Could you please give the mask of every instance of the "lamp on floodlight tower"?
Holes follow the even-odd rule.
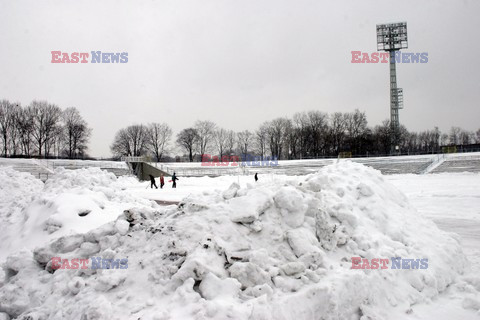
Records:
[[[379,24],[376,26],[377,40],[377,51],[384,51],[389,52],[390,78],[390,111],[391,119],[390,123],[392,131],[391,146],[391,151],[392,153],[398,150],[399,130],[400,126],[399,119],[399,109],[403,109],[403,91],[401,88],[397,88],[396,73],[395,56],[397,51],[408,48],[407,33],[407,22],[399,22],[401,23]]]

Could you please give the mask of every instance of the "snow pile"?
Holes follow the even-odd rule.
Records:
[[[0,254],[0,261],[8,252],[11,238],[16,236],[14,232],[10,232],[10,228],[15,225],[22,225],[28,218],[25,212],[27,207],[43,189],[43,183],[28,173],[19,172],[9,167],[0,167]]]
[[[9,254],[25,247],[31,249],[58,237],[75,233],[83,233],[116,219],[123,210],[133,205],[151,207],[153,202],[131,195],[125,188],[123,180],[117,181],[116,177],[111,173],[95,168],[73,170],[57,169],[54,175],[44,183],[29,174],[8,168],[0,170],[1,191],[0,202],[0,217],[2,221],[2,227],[0,247],[0,262]]]
[[[418,214],[401,193],[385,181],[378,171],[350,162],[342,162],[323,168],[319,173],[287,182],[280,186],[264,184],[242,188],[237,184],[222,192],[213,192],[187,198],[177,208],[171,207],[156,210],[145,207],[126,210],[117,220],[84,234],[62,237],[32,252],[24,251],[9,257],[4,265],[5,279],[0,282],[0,311],[15,317],[38,319],[204,319],[374,319],[385,318],[393,307],[409,312],[410,306],[434,297],[454,283],[465,267],[465,259],[457,241]],[[389,259],[396,257],[428,260],[428,269],[400,270],[388,269],[352,270],[351,257]],[[107,259],[128,259],[128,269],[66,269],[52,270],[52,257],[84,259],[95,257]],[[479,300],[473,299],[469,306],[475,308]]]
[[[26,203],[31,202],[36,194],[43,188],[43,183],[28,173],[19,172],[9,167],[0,167],[0,210],[2,222],[12,223],[19,215]]]

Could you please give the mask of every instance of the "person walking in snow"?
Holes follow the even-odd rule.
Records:
[[[160,187],[162,190],[165,183],[164,182],[164,177],[162,173],[160,176]]]
[[[152,189],[154,185],[157,190],[158,188],[156,184],[154,176],[150,174],[149,176],[150,178],[151,183],[151,187]]]
[[[255,173],[255,174],[254,178],[256,183],[258,180],[258,173]]]
[[[176,188],[176,180],[180,180],[176,177],[175,171],[172,176],[172,177],[171,181],[173,182],[172,187],[172,188]]]

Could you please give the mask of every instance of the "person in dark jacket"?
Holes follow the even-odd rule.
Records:
[[[160,176],[160,187],[162,190],[165,183],[164,182],[164,177],[162,173]]]
[[[256,183],[258,180],[258,173],[255,173],[255,174],[254,178]]]
[[[154,176],[150,174],[149,176],[150,178],[151,183],[151,187],[152,189],[154,185],[157,190],[158,188],[156,184]]]
[[[176,181],[179,180],[176,176],[175,171],[172,176],[172,179],[171,179],[173,183],[172,186],[172,188],[176,188]]]

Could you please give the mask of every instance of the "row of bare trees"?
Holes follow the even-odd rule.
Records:
[[[126,128],[120,129],[116,134],[113,143],[110,148],[113,155],[117,157],[124,156],[132,156],[153,155],[156,161],[161,161],[165,154],[168,152],[169,142],[172,136],[172,129],[165,123],[151,123],[147,125],[132,125]]]
[[[218,128],[216,124],[210,121],[196,121],[193,127],[184,129],[179,133],[178,133],[176,141],[179,146],[188,154],[189,161],[193,161],[196,154],[202,155],[213,152],[221,157],[224,155],[230,155],[235,151],[236,141],[236,135],[235,131]]]
[[[442,152],[441,147],[446,146],[465,146],[473,144],[480,144],[480,128],[475,132],[462,129],[458,127],[453,127],[447,132],[442,133],[437,126],[433,129],[419,132],[410,132],[403,126],[401,126],[398,135],[398,142],[401,153],[418,154]],[[390,146],[390,138],[392,135],[389,121],[384,121],[381,126],[376,126],[373,131],[375,139],[374,144],[379,150],[381,153],[388,154]]]
[[[12,103],[5,99],[0,101],[0,129],[1,137],[0,141],[2,149],[0,153],[5,157],[12,157],[23,156],[27,157],[34,156],[44,157],[57,156],[71,158],[85,158],[88,146],[88,142],[91,134],[91,130],[76,108],[72,107],[63,110],[56,105],[45,101],[32,101],[29,105],[24,107],[19,103]]]
[[[282,159],[301,159],[337,156],[343,151],[353,155],[386,155],[390,153],[393,134],[388,119],[377,126],[369,127],[365,113],[355,109],[355,112],[345,113],[337,112],[332,114],[316,111],[301,112],[294,114],[292,118],[281,117],[262,123],[256,131],[245,130],[238,132],[220,127],[211,121],[196,121],[193,126],[182,130],[176,135],[175,144],[180,149],[168,148],[173,133],[167,124],[136,125],[119,130],[110,149],[116,156],[129,155],[136,156],[150,154],[160,161],[168,153],[181,153],[190,161],[200,160],[205,153],[221,157],[225,155],[241,155],[252,154],[262,156],[273,156]],[[480,143],[480,128],[475,134],[453,126],[449,133],[443,133],[437,128],[420,132],[409,132],[403,125],[396,136],[401,153],[417,154],[422,153],[439,152],[441,146],[463,144]]]
[[[182,130],[177,136],[176,143],[187,153],[189,161],[195,160],[195,155],[199,155],[198,160],[204,154],[209,152],[219,156],[234,154],[238,155],[251,154],[262,156],[275,156],[281,159],[300,159],[336,156],[341,152],[347,152],[353,155],[384,155],[389,154],[393,134],[388,120],[372,128],[368,126],[366,113],[356,110],[350,113],[337,112],[332,114],[316,111],[300,112],[293,115],[292,119],[281,117],[263,123],[256,131],[252,132],[247,130],[238,132],[221,128],[211,121],[197,121],[192,127]],[[441,145],[480,143],[480,129],[475,133],[466,131],[456,127],[452,128],[450,134],[442,133],[438,128],[421,132],[409,132],[402,126],[398,137],[400,152],[413,154],[418,153],[438,152]]]
[[[274,156],[280,159],[295,159],[323,157],[337,154],[344,149],[351,150],[356,153],[360,153],[366,151],[366,140],[369,133],[365,114],[357,110],[352,113],[335,113],[331,115],[318,111],[301,112],[294,115],[292,119],[284,118],[278,118],[265,122],[254,132],[248,130],[237,132],[219,127],[211,121],[197,121],[193,127],[183,129],[177,136],[177,144],[187,153],[189,161],[193,161],[196,155],[202,156],[207,153],[212,153],[219,156],[235,154],[240,155],[253,154],[261,156]]]

